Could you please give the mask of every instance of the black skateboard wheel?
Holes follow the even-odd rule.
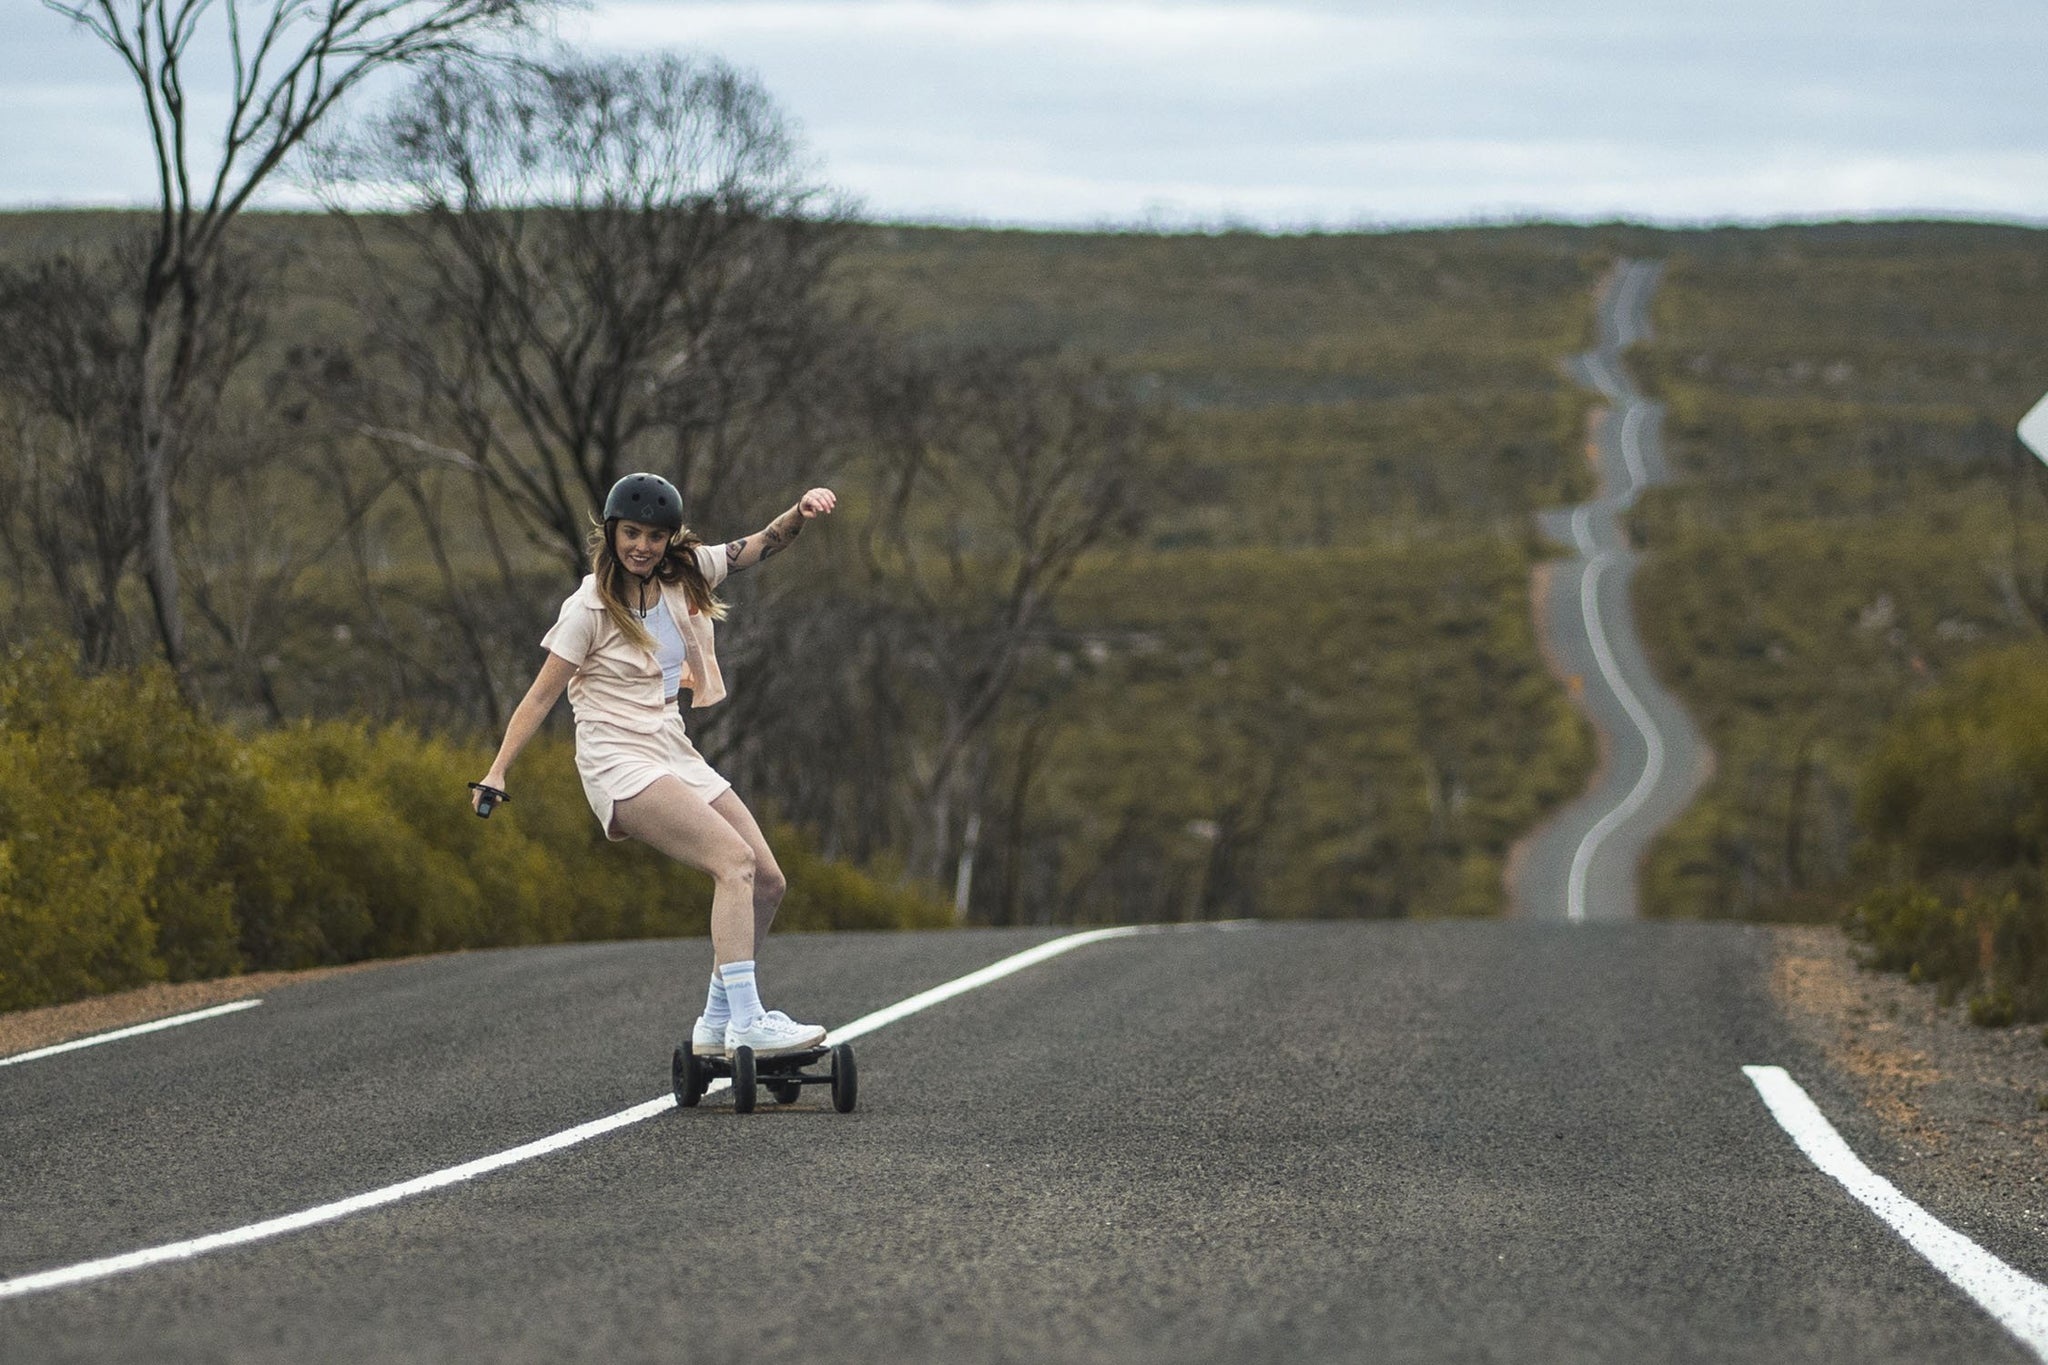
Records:
[[[744,1114],[755,1111],[757,1097],[755,1056],[752,1048],[743,1045],[736,1048],[732,1056],[732,1087],[736,1112]]]
[[[695,1056],[688,1043],[676,1049],[672,1065],[674,1088],[678,1104],[683,1107],[695,1107],[708,1087],[709,1076],[704,1062]]]
[[[854,1110],[857,1100],[857,1069],[851,1044],[842,1043],[831,1048],[831,1088],[834,1107],[839,1113],[849,1113]]]

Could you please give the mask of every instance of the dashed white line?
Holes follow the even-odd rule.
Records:
[[[0,1068],[36,1060],[74,1050],[112,1042],[253,1008],[263,1003],[261,997],[234,1002],[157,1020],[1,1058]]]
[[[1963,1235],[1946,1226],[1860,1160],[1796,1081],[1782,1067],[1755,1065],[1742,1068],[1780,1125],[1814,1164],[1884,1222],[2043,1361],[2048,1363],[2048,1287],[2016,1270]]]
[[[0,1299],[90,1282],[168,1262],[185,1260],[230,1247],[244,1245],[334,1221],[550,1154],[654,1117],[677,1107],[672,1093],[522,1145],[372,1191],[226,1231],[0,1281]],[[1051,940],[860,1018],[832,1032],[831,1042],[845,1041],[876,1030],[922,1010],[1082,946],[1109,939],[1159,931],[1146,925],[1084,931]],[[728,1088],[729,1082],[720,1079],[707,1088],[707,1095]]]

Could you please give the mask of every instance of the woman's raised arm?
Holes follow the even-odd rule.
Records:
[[[727,574],[750,567],[786,549],[801,531],[805,522],[818,516],[831,514],[836,507],[836,495],[828,488],[815,488],[806,492],[795,505],[781,514],[759,533],[727,543]]]

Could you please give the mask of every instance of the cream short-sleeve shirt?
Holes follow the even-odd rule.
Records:
[[[562,604],[557,621],[540,641],[547,650],[577,667],[566,688],[577,722],[596,721],[646,733],[657,731],[675,711],[666,704],[663,673],[654,653],[630,641],[609,618],[592,575],[587,575],[577,590]],[[710,705],[726,695],[716,660],[711,619],[693,611],[680,585],[663,585],[662,598],[687,646],[681,685],[691,691],[692,708]],[[727,556],[723,545],[700,545],[694,550],[707,582],[715,588],[728,576]]]

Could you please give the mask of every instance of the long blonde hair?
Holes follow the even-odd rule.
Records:
[[[638,615],[625,604],[624,581],[629,575],[613,546],[617,518],[595,522],[589,538],[592,574],[608,617],[626,638],[643,649],[654,650],[654,641]],[[713,592],[696,558],[695,550],[706,542],[685,525],[671,536],[665,555],[652,574],[659,583],[679,583],[694,610],[717,621],[726,618],[726,606]]]

